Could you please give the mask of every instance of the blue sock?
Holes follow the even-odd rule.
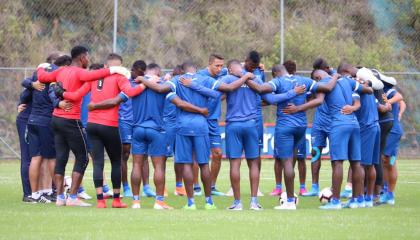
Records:
[[[340,204],[340,199],[336,198],[332,198],[332,199],[331,203],[335,205]]]
[[[155,199],[157,201],[164,201],[164,196],[156,196]]]
[[[212,197],[211,196],[209,197],[204,198],[206,199],[206,203],[211,204],[209,205],[213,205]]]
[[[237,205],[241,203],[241,200],[239,199],[235,199],[233,203],[235,205]]]
[[[103,186],[103,191],[104,193],[109,191],[109,188],[107,184],[106,184],[104,185]]]
[[[295,202],[295,198],[293,197],[289,198],[288,196],[287,201],[287,202],[291,203],[289,202]]]
[[[125,189],[130,188],[128,182],[124,183],[123,184],[123,188]]]
[[[78,189],[77,193],[81,193],[84,192],[84,189],[81,185]]]
[[[305,189],[305,187],[306,189],[305,184],[300,184],[300,189]]]
[[[133,200],[137,201],[141,199],[140,198],[139,195],[134,195],[133,198]]]
[[[389,183],[385,182],[383,187],[383,191],[384,193],[388,192],[388,184]]]
[[[319,190],[319,185],[317,183],[313,183],[312,185],[312,189],[315,190]]]
[[[77,198],[77,194],[70,194],[69,197],[73,200],[75,200]]]
[[[65,198],[64,192],[63,194],[59,194],[58,197],[59,199],[64,200]]]
[[[282,190],[282,184],[276,184],[276,189],[278,190]]]
[[[257,197],[251,197],[251,203],[253,203],[257,204],[258,202]]]
[[[361,203],[362,201],[363,203],[364,199],[363,195],[359,195],[357,198],[357,202]]]
[[[194,188],[193,186],[194,190],[201,190],[201,188],[199,184],[194,184]]]
[[[388,191],[387,193],[389,198],[394,198],[394,194],[395,193],[391,192]]]
[[[372,201],[373,197],[373,195],[366,195],[365,197],[365,201],[369,201],[368,202]]]
[[[176,182],[176,187],[179,188],[183,186],[182,182]]]
[[[188,206],[190,206],[194,204],[195,204],[194,198],[188,198]]]
[[[216,190],[216,186],[214,185],[212,185],[211,188],[212,191],[215,191]]]
[[[145,184],[143,187],[143,189],[144,191],[150,189],[150,185],[149,184]]]

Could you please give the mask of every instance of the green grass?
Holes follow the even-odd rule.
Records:
[[[281,238],[294,239],[311,239],[315,238],[330,239],[419,239],[420,235],[420,161],[410,160],[399,161],[399,170],[400,176],[396,192],[396,205],[376,207],[372,209],[362,209],[335,211],[322,211],[318,209],[319,203],[317,198],[301,198],[297,211],[289,212],[271,210],[278,202],[277,198],[268,196],[274,185],[273,161],[263,161],[261,177],[261,190],[267,195],[259,199],[265,210],[261,212],[246,210],[239,212],[231,212],[224,210],[233,200],[227,197],[215,197],[215,202],[220,210],[214,211],[204,211],[204,197],[196,198],[197,205],[200,209],[194,212],[179,210],[186,202],[185,198],[173,196],[174,176],[172,169],[172,162],[168,162],[167,184],[170,194],[167,201],[178,210],[170,211],[156,211],[152,209],[153,199],[142,198],[142,210],[118,209],[72,208],[68,207],[58,208],[53,205],[33,205],[21,203],[19,161],[0,161],[0,238],[5,239],[179,239],[277,239]],[[249,186],[245,161],[242,165],[242,188],[244,207],[247,208],[249,203]],[[218,185],[223,192],[229,188],[228,162],[223,162]],[[323,162],[321,173],[321,187],[329,187],[331,174],[329,162]],[[92,171],[91,164],[87,171],[85,186],[90,194],[93,195]],[[130,203],[129,199],[124,199],[125,203]],[[109,164],[106,168],[109,176]],[[310,170],[308,176],[308,187],[310,176]]]

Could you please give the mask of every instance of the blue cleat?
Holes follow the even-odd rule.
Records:
[[[203,195],[202,191],[200,187],[196,188],[195,186],[194,191],[194,196],[202,196]]]
[[[305,197],[314,196],[318,196],[319,192],[319,189],[316,189],[312,188],[309,192],[304,193],[301,195]]]
[[[345,190],[347,189],[343,190],[340,194],[340,198],[351,198],[352,196],[352,190]]]
[[[132,191],[131,191],[130,187],[124,187],[123,193],[124,197],[129,197],[129,198],[133,197]]]
[[[142,194],[143,197],[156,197],[156,193],[150,188],[144,188]]]
[[[393,196],[388,192],[383,194],[382,194],[379,199],[379,203],[382,204],[386,204],[393,205],[395,204],[395,200],[394,196]]]
[[[345,208],[355,209],[359,207],[359,205],[357,201],[353,199],[348,200],[346,203],[344,203],[342,207]]]
[[[225,196],[225,193],[221,192],[216,189],[212,189],[211,191],[211,195],[218,196]]]
[[[341,210],[342,208],[342,206],[340,202],[336,203],[330,202],[327,204],[319,207],[319,209],[324,210]]]

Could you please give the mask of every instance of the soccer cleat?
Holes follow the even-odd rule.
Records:
[[[197,205],[193,204],[189,206],[188,205],[188,204],[184,206],[183,209],[186,210],[197,210],[196,206]]]
[[[174,208],[168,205],[163,201],[157,201],[159,200],[155,201],[154,205],[154,209],[159,210],[170,210],[174,209]]]
[[[243,206],[242,203],[236,203],[238,204],[233,203],[230,207],[227,208],[227,210],[238,211],[239,211],[243,210]]]
[[[335,204],[331,202],[330,202],[327,204],[319,207],[319,209],[324,210],[338,210],[342,209],[342,206],[340,202],[336,204]]]
[[[67,197],[66,206],[84,207],[88,207],[92,206],[91,204],[84,202],[79,198],[73,199],[69,197],[68,199]]]
[[[271,191],[270,196],[281,196],[282,192],[282,190],[277,188],[274,188],[272,192]]]
[[[207,203],[205,205],[205,210],[217,210],[217,208],[215,204],[211,204]]]
[[[365,200],[365,207],[368,208],[372,208],[373,206],[374,205],[372,200]]]
[[[113,198],[113,191],[111,190],[107,190],[109,191],[103,192],[103,196],[106,200],[107,199]]]
[[[42,195],[37,199],[32,198],[35,202],[36,203],[51,203],[51,201],[44,196]]]
[[[258,211],[263,210],[263,207],[258,203],[250,203],[250,210],[254,210]]]
[[[304,196],[302,195],[307,194],[307,192],[306,188],[301,188],[299,191],[299,196]]]
[[[107,208],[106,201],[107,200],[101,199],[103,200],[99,200],[98,199],[96,208]]]
[[[56,205],[57,207],[66,206],[66,200],[67,199],[58,197],[56,201]]]
[[[79,193],[77,193],[77,195],[78,197],[85,200],[90,200],[93,198],[89,195],[84,191],[83,191]]]
[[[174,195],[179,196],[186,196],[186,191],[184,187],[176,187],[175,192],[174,190]]]
[[[194,196],[202,196],[203,194],[201,188],[199,189],[194,189]]]
[[[217,190],[218,189],[214,189],[211,191],[211,195],[218,196],[225,196],[225,194],[224,193]]]
[[[138,200],[133,200],[132,205],[132,207],[130,208],[135,209],[140,209],[141,208],[140,201]]]
[[[351,198],[352,196],[352,190],[344,190],[340,193],[340,197],[343,198]]]
[[[276,210],[296,210],[296,206],[295,202],[286,202],[288,201],[285,202],[282,204],[273,208]]]
[[[259,187],[258,189],[257,196],[260,197],[264,196],[264,194],[260,191]]]
[[[355,209],[359,207],[359,205],[356,200],[352,199],[349,200],[342,205],[342,208],[346,208]]]
[[[130,187],[126,187],[125,189],[124,187],[123,193],[124,197],[129,197],[129,198],[133,197],[132,191],[131,191]]]
[[[366,204],[364,200],[360,202],[358,200],[357,202],[358,208],[365,208],[366,206]]]
[[[117,199],[113,199],[112,204],[112,208],[127,208],[128,206],[118,198]]]
[[[395,205],[395,198],[391,196],[387,193],[385,193],[380,196],[379,201],[380,204],[384,204]]]
[[[319,189],[311,189],[310,191],[303,194],[301,195],[305,197],[314,196],[318,196],[319,192]]]
[[[234,196],[233,190],[231,187],[229,190],[225,195],[230,197]]]
[[[150,188],[143,188],[142,195],[144,197],[156,197],[156,193]]]
[[[31,198],[31,196],[23,196],[22,201],[22,202],[27,203],[36,203],[35,199]]]

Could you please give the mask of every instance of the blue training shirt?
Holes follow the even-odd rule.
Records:
[[[83,98],[81,106],[81,112],[80,119],[83,126],[85,128],[87,127],[88,117],[88,107],[87,107],[90,102],[91,98],[91,92],[88,92]]]
[[[124,121],[132,123],[133,121],[133,115],[132,102],[131,98],[128,98],[127,100],[120,104],[119,109],[119,119],[120,121]],[[129,80],[132,86],[135,84],[133,79],[131,77]]]
[[[317,107],[315,113],[314,112],[314,117],[312,125],[312,129],[313,128],[319,129],[328,133],[330,132],[331,118],[329,114],[328,104],[324,101],[321,105]],[[319,81],[321,83],[327,84],[331,79],[331,77],[327,77]]]
[[[360,100],[361,106],[355,113],[359,123],[360,128],[362,129],[366,129],[373,126],[377,124],[379,119],[377,106],[378,102],[375,97],[374,95],[368,94],[360,94]]]
[[[306,112],[299,112],[292,114],[284,114],[283,109],[289,104],[293,104],[297,106],[304,104],[306,101],[307,94],[303,94],[296,96],[288,101],[282,102],[277,104],[277,120],[276,122],[277,126],[298,127],[307,127],[307,121]],[[274,93],[279,94],[284,93],[292,89],[297,86],[305,85],[307,90],[310,92],[315,93],[317,89],[318,84],[313,80],[309,78],[297,75],[291,75],[289,76],[279,77],[272,79],[269,83],[271,86]]]
[[[261,95],[257,95],[256,104],[257,102],[257,118],[262,119],[263,116],[262,111],[262,99]],[[257,68],[252,72],[256,78],[259,78],[259,82],[260,80],[263,84],[265,81],[265,76],[264,71],[263,71],[259,68]]]
[[[391,132],[397,134],[401,134],[401,136],[404,132],[398,117],[399,117],[400,105],[400,104],[401,103],[397,102],[393,104],[392,105],[392,112],[394,120],[392,130],[391,128]],[[386,88],[385,86],[384,91],[387,95],[387,99],[392,99],[390,98],[394,97],[397,92],[397,90],[392,88]]]
[[[220,118],[221,114],[221,94],[220,97],[216,98],[209,98],[208,101],[208,110],[209,112],[208,119],[213,120],[217,120]],[[227,75],[227,68],[223,68],[220,73],[215,76],[211,75],[207,68],[198,71],[197,73],[204,76],[211,77],[216,80],[220,80],[223,76]]]

